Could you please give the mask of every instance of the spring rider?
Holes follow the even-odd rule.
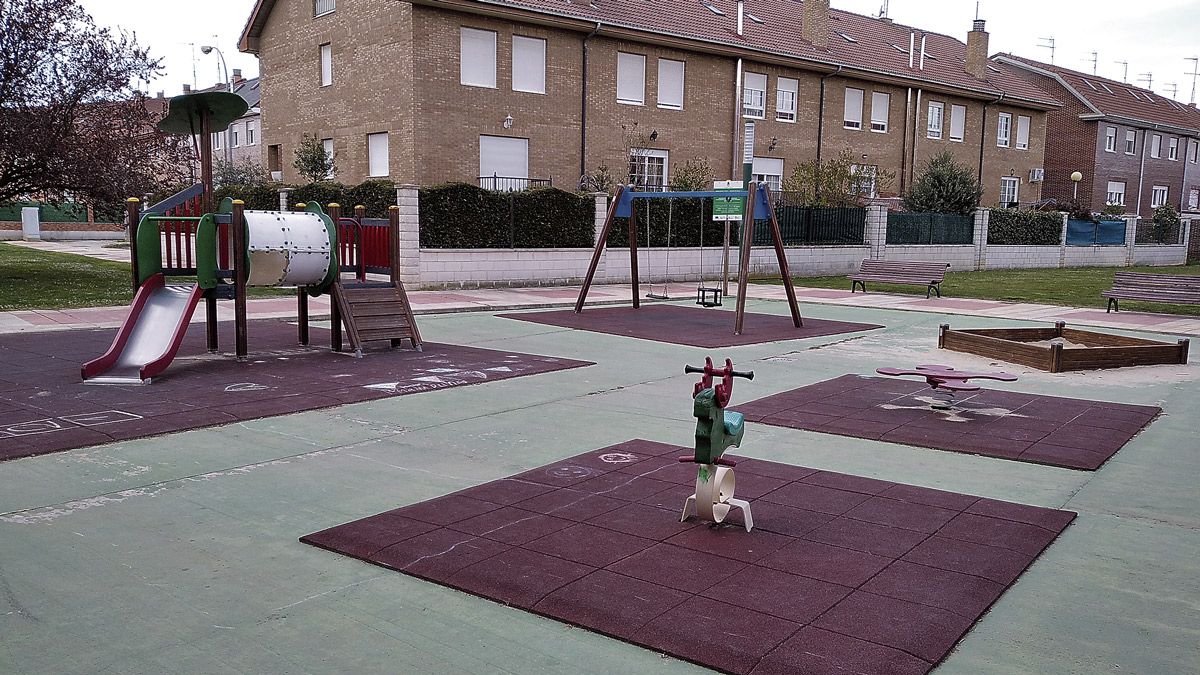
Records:
[[[695,492],[686,499],[681,518],[681,522],[694,515],[717,524],[722,523],[733,507],[742,509],[745,529],[751,531],[753,523],[749,502],[733,497],[735,489],[734,460],[721,456],[730,447],[739,447],[744,434],[744,421],[742,413],[724,411],[733,391],[733,378],[738,377],[753,380],[754,372],[735,372],[731,360],[726,359],[724,368],[715,368],[710,357],[706,358],[704,368],[685,365],[685,373],[703,373],[702,379],[694,386],[693,397],[694,403],[693,414],[697,419],[694,456],[679,457],[679,462],[690,462],[698,464]],[[713,375],[722,377],[721,383],[713,385]]]

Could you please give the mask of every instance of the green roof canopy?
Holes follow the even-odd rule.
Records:
[[[216,132],[224,131],[230,123],[244,115],[248,109],[246,101],[240,96],[233,93],[220,91],[193,93],[172,97],[169,102],[169,111],[167,116],[159,122],[158,129],[169,134],[198,134],[201,128],[201,116],[206,112],[210,115],[211,131]]]

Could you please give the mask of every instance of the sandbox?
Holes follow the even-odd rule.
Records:
[[[969,353],[1008,362],[1015,363],[1054,373],[1068,371],[1164,364],[1187,364],[1189,340],[1181,339],[1174,343],[1067,328],[1065,322],[1056,322],[1055,327],[971,329],[952,330],[948,324],[941,325],[938,348]]]

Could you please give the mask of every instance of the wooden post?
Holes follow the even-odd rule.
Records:
[[[399,205],[390,205],[388,211],[388,251],[390,280],[394,283],[399,282],[401,278],[400,267],[400,244]],[[356,207],[356,215],[362,207]],[[361,248],[358,255],[362,256]]]
[[[219,349],[218,325],[217,316],[217,299],[215,295],[215,289],[209,289],[205,294],[206,316],[206,334],[207,348],[210,353],[216,353]]]
[[[1050,373],[1057,373],[1062,371],[1062,364],[1063,344],[1056,342],[1051,344],[1051,348]]]
[[[791,316],[795,327],[800,328],[803,324],[788,265],[780,228],[777,220],[769,190],[764,185],[763,190],[766,200],[770,217],[770,223],[774,245],[779,265]]]
[[[624,186],[619,186],[610,206],[603,226],[596,242],[592,258],[574,308],[575,313],[581,312],[596,271],[598,267],[599,260],[604,250],[609,232],[615,217],[615,212],[625,188]]]
[[[140,285],[139,280],[138,252],[137,243],[137,231],[140,220],[140,200],[134,196],[126,200],[126,223],[129,239],[132,281],[132,288],[136,292]]]
[[[941,324],[940,326],[938,340],[938,349],[945,349],[945,337],[946,333],[950,328],[950,324]]]
[[[628,222],[628,232],[629,242],[632,297],[633,307],[636,309],[640,308],[639,277],[637,251],[637,217],[635,204],[631,202],[630,216]]]
[[[1066,325],[1065,321],[1055,321],[1055,336],[1061,338],[1063,335],[1064,330]]]
[[[738,284],[735,313],[735,335],[741,335],[743,330],[747,287],[753,237],[757,183],[751,180],[748,184],[746,205],[743,220],[743,232],[738,275]]]
[[[244,216],[244,201],[235,198],[231,218],[231,235],[233,242],[233,263],[235,294],[234,300],[235,312],[235,353],[237,361],[245,361],[247,354],[247,323],[246,286],[248,271],[246,267],[246,226]]]
[[[200,113],[200,140],[199,144],[201,157],[201,180],[203,187],[203,193],[201,203],[201,212],[206,213],[213,212],[213,192],[212,141],[211,112],[206,108],[201,108]]]
[[[1179,349],[1179,363],[1185,365],[1188,363],[1188,355],[1190,342],[1189,339],[1179,339],[1177,342]]]

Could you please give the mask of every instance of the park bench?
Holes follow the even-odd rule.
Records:
[[[886,283],[925,286],[927,299],[932,291],[940,298],[940,285],[943,281],[946,270],[950,267],[950,263],[911,261],[892,261],[864,259],[858,273],[848,276],[852,281],[852,294],[858,285],[866,292],[865,281]]]
[[[1200,276],[1123,272],[1117,272],[1114,277],[1112,288],[1101,293],[1102,297],[1108,298],[1108,312],[1119,311],[1119,300],[1130,300],[1176,304],[1200,304]]]

